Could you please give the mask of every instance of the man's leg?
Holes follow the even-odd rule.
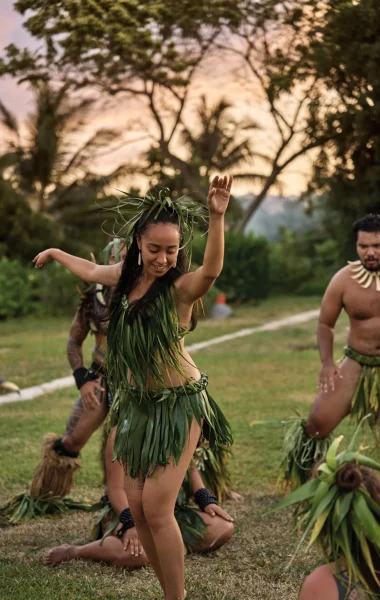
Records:
[[[107,400],[107,392],[99,392],[98,398],[100,402],[99,406],[92,410],[85,410],[80,398],[75,404],[68,422],[65,434],[62,438],[50,433],[45,436],[45,442],[43,447],[42,458],[35,471],[30,492],[32,496],[37,497],[50,493],[59,497],[63,497],[69,494],[74,483],[75,472],[80,468],[81,464],[78,457],[79,453],[93,433],[97,430],[106,417],[108,409]],[[101,385],[106,388],[104,377],[102,378]]]
[[[284,489],[289,487],[293,489],[303,484],[309,479],[312,468],[317,461],[325,457],[330,443],[329,435],[350,412],[352,402],[361,373],[362,367],[355,361],[349,358],[345,358],[340,368],[342,377],[336,376],[334,380],[334,390],[330,389],[326,392],[320,391],[313,403],[307,421],[301,418],[290,419],[287,425],[284,443],[284,458],[282,462],[280,480]]]
[[[327,437],[351,411],[351,404],[362,370],[362,366],[355,361],[349,358],[345,358],[340,368],[342,378],[336,376],[334,380],[334,390],[329,389],[327,392],[320,391],[313,403],[307,422],[305,430],[309,436],[318,439]]]
[[[82,400],[80,397],[75,404],[66,426],[66,430],[62,438],[62,443],[65,449],[72,453],[79,453],[93,434],[100,426],[104,421],[108,411],[107,396],[107,391],[103,392],[95,391],[100,403],[96,408],[86,410],[83,406]],[[106,387],[106,381],[103,377],[102,379],[97,380],[102,387]]]

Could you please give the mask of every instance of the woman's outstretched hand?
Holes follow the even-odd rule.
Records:
[[[229,201],[233,178],[232,176],[225,176],[223,177],[215,176],[210,186],[207,201],[208,206],[210,214],[220,215],[224,215],[226,211]]]
[[[35,268],[40,268],[45,264],[51,260],[53,259],[52,252],[53,249],[50,248],[41,252],[34,258],[32,262],[35,264]]]

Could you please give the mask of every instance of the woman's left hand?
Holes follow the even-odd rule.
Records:
[[[209,504],[204,508],[204,512],[208,514],[213,517],[218,516],[222,518],[227,521],[233,522],[233,518],[217,504]]]
[[[207,201],[208,206],[210,214],[220,215],[224,215],[226,211],[229,201],[233,178],[232,176],[225,176],[223,177],[215,176],[210,186]]]

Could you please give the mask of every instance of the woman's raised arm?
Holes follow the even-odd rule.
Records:
[[[108,287],[115,287],[119,280],[122,268],[122,262],[115,265],[107,266],[97,265],[90,261],[74,256],[55,248],[51,248],[40,253],[33,259],[36,268],[40,268],[45,264],[51,260],[55,260],[67,269],[84,281],[91,283],[98,283]]]
[[[176,286],[180,293],[182,298],[185,303],[191,304],[206,294],[213,284],[219,275],[223,267],[224,253],[224,215],[228,206],[233,178],[229,176],[220,177],[216,176],[212,181],[207,199],[209,211],[209,227],[206,247],[204,257],[203,265],[195,271],[187,274],[179,278]]]

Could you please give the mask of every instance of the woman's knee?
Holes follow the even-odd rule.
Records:
[[[215,527],[211,529],[208,536],[210,540],[209,545],[209,550],[217,549],[229,542],[234,532],[234,527],[233,523],[224,520]]]
[[[148,524],[151,529],[158,529],[167,525],[168,521],[172,518],[174,519],[174,507],[159,505],[149,500],[145,500],[147,501],[143,501],[143,510],[145,518]]]

